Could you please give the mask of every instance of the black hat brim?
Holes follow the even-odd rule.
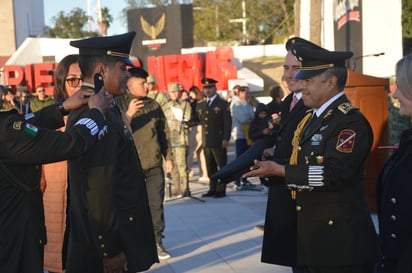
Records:
[[[328,69],[323,69],[319,70],[298,70],[294,77],[294,79],[302,79],[302,80],[311,78],[320,74],[327,70]]]
[[[136,67],[135,66],[131,60],[127,58],[121,57],[116,57],[118,60],[132,67]]]

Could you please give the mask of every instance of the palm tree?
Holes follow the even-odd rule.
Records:
[[[107,31],[110,26],[111,22],[113,21],[113,17],[109,14],[109,10],[107,7],[103,7],[101,10],[101,21],[98,22],[100,31],[102,36],[107,36]]]

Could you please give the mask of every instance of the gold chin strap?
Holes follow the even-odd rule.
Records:
[[[294,133],[294,136],[291,143],[292,145],[292,153],[289,162],[290,165],[296,165],[297,163],[299,148],[299,139],[301,134],[304,127],[308,121],[312,116],[313,112],[312,111],[307,113],[304,117],[299,123]],[[291,189],[291,197],[294,201],[296,198],[296,190]]]

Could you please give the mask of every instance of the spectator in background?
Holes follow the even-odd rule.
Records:
[[[2,98],[2,109],[10,109],[14,108],[19,111],[20,110],[19,103],[13,92],[13,91],[10,87],[6,87],[3,91]]]
[[[230,104],[228,105],[232,104],[232,102],[236,101],[238,97],[237,98],[239,90],[240,86],[241,85],[236,85],[232,87],[232,90],[228,90],[228,92],[225,97],[225,100]]]
[[[167,95],[167,93],[158,91],[156,88],[156,80],[154,75],[148,75],[147,79],[146,79],[148,87],[148,97],[156,101],[161,106],[163,106],[167,101],[168,103],[169,99]]]
[[[173,168],[173,158],[168,126],[165,116],[159,104],[152,99],[147,97],[147,82],[146,84],[147,72],[141,68],[129,68],[130,76],[127,83],[129,92],[118,98],[116,102],[122,112],[126,113],[132,132],[137,151],[141,160],[142,169],[146,178],[146,186],[156,242],[158,257],[161,260],[167,259],[171,257],[164,247],[162,242],[165,226],[164,209],[163,204],[165,196],[165,178],[163,166],[163,159],[165,163],[166,172],[171,172]]]
[[[379,240],[382,253],[382,257],[380,263],[377,267],[376,273],[408,273],[412,272],[412,220],[411,216],[412,202],[412,174],[411,170],[412,162],[412,129],[410,128],[403,131],[394,153],[389,159],[382,170],[377,183],[377,202],[379,229]],[[399,101],[400,106],[398,114],[412,118],[412,55],[408,55],[398,61],[396,65],[396,78],[397,88],[392,96]]]
[[[44,269],[50,272],[63,273],[62,256],[64,233],[66,222],[67,188],[68,187],[67,174],[67,161],[60,162],[52,163],[43,165],[42,186],[44,190],[43,195],[46,228],[47,234],[47,243],[44,250]],[[80,88],[82,77],[78,61],[78,54],[66,55],[59,63],[55,72],[55,80],[54,97],[57,102],[62,102],[69,98],[72,94]],[[65,127],[63,126],[59,131],[64,131]],[[65,117],[65,124],[67,120]]]
[[[189,177],[193,177],[193,162],[195,155],[198,163],[199,173],[199,181],[209,181],[205,159],[204,154],[202,140],[202,126],[196,122],[194,125],[189,128],[188,138],[189,142],[187,160],[187,165],[188,169]],[[204,100],[204,97],[200,90],[197,86],[193,86],[189,89],[191,112],[191,116],[190,121],[195,120],[197,115],[196,108],[198,104]]]
[[[30,102],[30,108],[32,112],[35,112],[49,105],[54,103],[54,102],[53,98],[45,94],[45,88],[42,86],[40,85],[35,88],[35,96]]]
[[[180,99],[184,101],[186,101],[190,103],[189,99],[190,100],[189,92],[187,90],[183,89],[179,91],[181,95],[180,94]]]
[[[273,85],[269,90],[270,97],[272,98],[272,101],[267,104],[268,112],[269,110],[269,115],[273,117],[271,118],[276,118],[280,115],[281,109],[281,103],[284,96],[284,93],[282,89],[279,85]],[[275,117],[274,115],[275,113]]]
[[[230,108],[231,115],[232,121],[232,129],[231,134],[232,138],[235,142],[235,146],[236,158],[246,151],[251,143],[251,141],[248,134],[249,130],[249,125],[254,117],[254,108],[249,101],[249,90],[247,86],[240,86],[238,93],[237,100],[232,101]],[[245,178],[239,178],[235,180],[236,188],[240,190],[250,189],[254,189],[254,185]]]
[[[30,102],[32,97],[29,91],[27,90],[20,90],[19,92],[18,90],[19,106],[19,111],[23,114],[27,114],[32,112],[30,108]]]
[[[174,167],[171,174],[173,185],[171,195],[181,195],[184,197],[190,196],[188,185],[189,181],[188,178],[187,165],[186,158],[187,160],[188,132],[185,123],[190,120],[191,114],[191,108],[189,103],[180,99],[180,92],[177,83],[169,83],[168,86],[170,101],[166,103],[163,107],[170,133],[170,141],[172,149]]]

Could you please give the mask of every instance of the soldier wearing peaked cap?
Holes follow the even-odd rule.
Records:
[[[352,52],[335,52],[298,43],[291,45],[292,52],[303,65],[294,77],[300,80],[303,104],[311,108],[296,128],[292,142],[292,152],[289,162],[284,164],[256,161],[257,169],[244,175],[247,176],[280,176],[285,178],[285,184],[289,187],[291,198],[296,201],[297,223],[297,264],[305,267],[308,272],[330,273],[347,272],[372,273],[378,254],[376,233],[364,195],[364,165],[372,144],[373,136],[369,123],[359,110],[352,106],[343,92],[347,77],[347,69],[344,61],[352,56]]]
[[[145,179],[127,119],[117,106],[113,105],[110,111],[106,114],[109,130],[107,137],[87,153],[77,159],[68,161],[69,181],[69,212],[66,247],[65,273],[82,273],[125,272],[126,264],[129,272],[135,272],[148,270],[152,264],[158,261],[153,228],[146,190]],[[113,36],[92,38],[71,42],[72,46],[79,48],[79,66],[84,77],[81,89],[90,89],[101,88],[94,85],[94,80],[99,76],[103,84],[103,90],[115,96],[119,96],[125,93],[127,81],[130,75],[125,66],[133,64],[129,58],[130,47],[135,36],[134,31],[125,34]],[[71,128],[77,121],[82,120],[87,106],[70,113],[67,127]]]
[[[198,120],[202,126],[202,140],[208,175],[210,180],[209,191],[201,196],[206,197],[214,197],[219,198],[225,196],[226,188],[225,184],[218,184],[218,181],[210,178],[216,172],[227,163],[227,146],[230,138],[231,128],[231,117],[228,103],[217,95],[216,85],[217,81],[209,78],[203,78],[202,80],[203,92],[206,98],[205,100],[197,104],[196,111]]]
[[[47,242],[43,208],[42,193],[40,189],[40,181],[43,164],[69,159],[73,159],[89,150],[107,131],[107,126],[102,112],[97,109],[107,110],[112,100],[111,96],[105,96],[101,93],[87,99],[91,94],[86,91],[78,91],[60,105],[54,104],[48,106],[37,112],[24,115],[18,114],[16,109],[0,109],[0,244],[0,272],[17,273],[36,273],[43,272],[43,258],[44,246]],[[88,102],[90,109],[84,113],[84,118],[65,133],[54,130],[64,126],[63,115],[67,114],[67,110],[72,110]]]

